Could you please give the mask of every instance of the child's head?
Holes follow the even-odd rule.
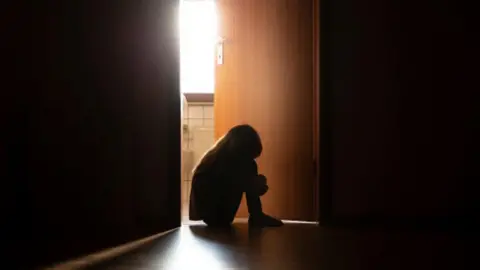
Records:
[[[249,159],[255,159],[260,156],[263,149],[260,137],[255,129],[249,125],[238,125],[229,130],[227,134],[222,139],[226,141],[227,148],[230,155]]]
[[[244,161],[252,160],[258,158],[261,154],[263,148],[260,137],[255,129],[249,125],[238,125],[229,130],[223,137],[219,139],[211,149],[206,152],[195,169],[197,172],[201,166],[201,170],[206,169],[215,164],[219,164],[223,162],[218,163],[215,161],[223,161],[227,162]]]

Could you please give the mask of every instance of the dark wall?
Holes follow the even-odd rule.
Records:
[[[1,221],[14,244],[10,252],[22,258],[21,263],[44,264],[67,259],[163,231],[178,226],[180,221],[180,122],[179,68],[176,11],[178,0],[160,1],[109,0],[105,1],[63,1],[50,0],[27,3],[7,4],[2,31],[4,39],[2,46],[7,72],[2,91],[2,183],[6,183],[2,189],[2,215],[6,222]]]
[[[463,6],[423,1],[410,2],[400,1],[384,1],[328,0],[322,1],[321,48],[322,143],[320,152],[323,156],[323,174],[326,178],[324,185],[331,192],[324,201],[333,217],[420,218],[453,218],[473,215],[478,191],[470,187],[474,174],[473,154],[478,152],[474,146],[474,131],[477,125],[473,117],[475,106],[473,95],[479,85],[472,79],[476,68],[472,67],[478,56],[469,40],[468,30],[470,26]]]

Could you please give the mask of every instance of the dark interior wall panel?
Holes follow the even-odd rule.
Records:
[[[328,103],[329,130],[320,131],[329,134],[330,151],[329,184],[332,192],[330,199],[332,214],[339,217],[451,217],[473,213],[474,201],[473,191],[468,188],[469,173],[473,173],[473,136],[475,103],[473,97],[477,84],[473,79],[472,59],[477,59],[467,33],[468,24],[464,13],[459,7],[424,1],[409,3],[398,1],[367,1],[342,0],[322,2],[322,12],[329,15],[322,22],[321,38],[322,67],[326,75],[321,77],[326,88],[320,91],[328,91],[322,104]]]

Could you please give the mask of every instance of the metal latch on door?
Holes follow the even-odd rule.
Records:
[[[222,65],[224,60],[223,57],[223,49],[224,43],[226,39],[222,37],[218,37],[216,43],[216,59],[217,65]]]

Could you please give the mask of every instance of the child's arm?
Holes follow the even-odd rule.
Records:
[[[254,181],[254,185],[259,195],[259,196],[263,196],[268,190],[269,188],[267,184],[267,178],[262,174],[258,174],[258,166],[256,162],[257,161],[253,161],[252,169],[254,173],[255,177]]]
[[[267,184],[267,180],[266,177],[262,174],[261,174],[257,176],[257,183],[259,192],[259,196],[263,196],[268,190],[269,188]]]

